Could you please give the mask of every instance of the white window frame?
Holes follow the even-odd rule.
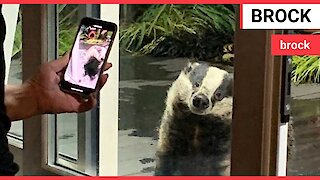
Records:
[[[120,10],[119,4],[100,4],[100,19],[116,23],[118,26],[118,30],[109,56],[108,61],[112,63],[112,67],[109,71],[109,76],[108,81],[105,86],[101,89],[100,94],[100,130],[99,135],[100,139],[99,146],[99,176],[114,176],[118,175],[118,112],[119,82],[119,14]]]
[[[288,124],[287,122],[285,123],[279,123],[278,138],[277,164],[277,176],[286,176],[287,174],[287,148],[288,142],[287,144],[288,138]]]

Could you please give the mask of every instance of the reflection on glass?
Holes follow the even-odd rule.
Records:
[[[174,80],[175,74],[179,71],[179,67],[170,73],[167,69],[159,68],[169,64],[182,64],[177,61],[160,61],[164,63],[162,66],[153,64],[156,61],[163,60],[162,58],[142,57],[120,56],[120,89],[119,100],[120,105],[119,114],[120,118],[119,125],[119,175],[153,175],[155,164],[155,156],[157,141],[156,142],[157,135],[156,128],[159,124],[164,108],[164,101],[169,84]]]
[[[21,11],[20,9],[19,14],[16,29],[14,42],[10,67],[9,72],[8,84],[17,85],[23,84],[22,83],[22,24]],[[22,140],[23,138],[23,122],[21,121],[16,121],[14,122],[13,122],[10,130],[9,133],[11,136]]]
[[[292,72],[291,99],[292,97],[291,106],[291,115],[288,133],[288,154],[287,171],[288,175],[320,175],[320,103],[319,68],[319,56],[309,56],[292,56]],[[298,34],[303,31],[295,31]],[[305,34],[311,33],[310,32],[302,32]]]
[[[62,157],[66,158],[70,157],[72,161],[76,161],[78,158],[78,141],[77,136],[78,132],[78,128],[77,124],[78,118],[77,114],[62,114],[57,116],[57,140],[58,152]],[[65,52],[71,49],[75,34],[76,34],[78,22],[78,5],[58,5],[59,21],[59,41],[58,39],[59,45],[59,53],[60,57]]]
[[[68,157],[75,161],[78,159],[78,140],[77,136],[78,132],[77,124],[78,120],[78,114],[63,114],[57,116],[57,138],[58,154],[66,158]],[[79,9],[78,5],[67,5],[58,5],[59,21],[59,52],[60,57],[65,52],[71,49],[75,34],[76,34],[78,22],[78,9]]]
[[[292,109],[291,123],[289,126],[288,156],[288,160],[287,169],[288,175],[320,175],[320,150],[319,152],[320,144],[320,88],[318,84],[314,84],[312,85],[305,85],[293,86],[292,89],[293,94]]]
[[[77,114],[73,113],[71,114],[65,114],[57,115],[57,132],[58,138],[57,136],[58,146],[58,151],[60,156],[67,158],[71,158],[72,161],[76,161],[78,158],[78,143],[77,120]]]

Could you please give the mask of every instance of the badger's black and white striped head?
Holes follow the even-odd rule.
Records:
[[[178,79],[180,79],[181,82],[179,86],[180,91],[179,96],[180,102],[183,101],[187,105],[191,112],[195,114],[202,115],[209,114],[217,101],[222,101],[225,97],[232,96],[233,75],[224,70],[209,65],[205,63],[195,63],[189,63],[181,73]]]

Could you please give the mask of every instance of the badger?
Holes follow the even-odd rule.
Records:
[[[232,109],[232,98],[233,74],[219,68],[211,66],[207,63],[189,62],[186,67],[182,70],[178,77],[172,84],[167,93],[166,103],[159,130],[159,136],[156,154],[156,159],[155,176],[183,175],[229,175],[230,167],[230,149]]]
[[[85,74],[86,75],[90,76],[91,79],[95,79],[94,78],[97,74],[99,69],[99,65],[102,63],[98,60],[93,55],[84,66]]]

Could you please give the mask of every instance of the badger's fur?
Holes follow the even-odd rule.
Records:
[[[96,76],[98,72],[98,68],[100,64],[100,60],[99,62],[93,55],[89,60],[84,66],[85,74],[86,75],[90,76],[91,80],[92,79]]]
[[[233,76],[229,73],[221,69],[210,66],[205,63],[189,63],[181,72],[179,76],[168,90],[166,102],[166,107],[161,122],[159,133],[159,138],[156,156],[157,155],[155,175],[229,175],[231,126],[232,112],[232,92]]]

